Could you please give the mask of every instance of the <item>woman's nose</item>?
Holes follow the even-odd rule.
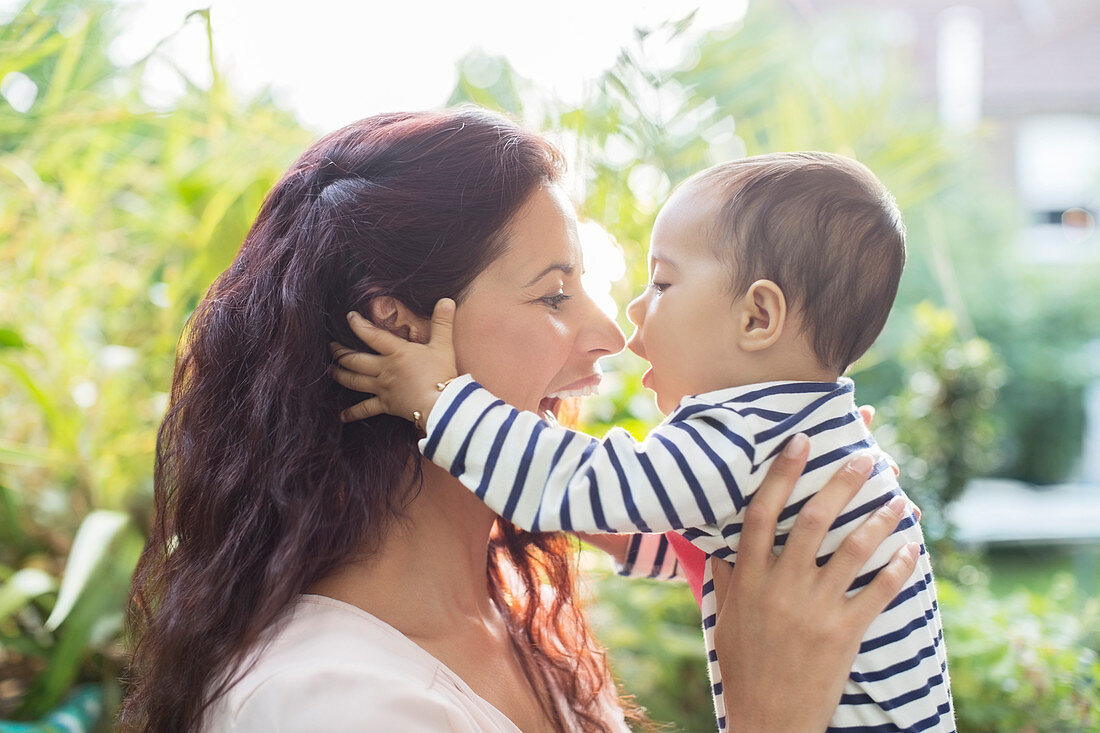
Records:
[[[586,293],[583,297],[588,306],[582,320],[584,330],[580,338],[581,345],[587,352],[599,352],[599,356],[611,355],[617,353],[625,347],[625,336],[615,321],[608,316]]]

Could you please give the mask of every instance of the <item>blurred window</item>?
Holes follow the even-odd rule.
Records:
[[[1078,262],[1100,256],[1100,239],[1096,232],[1096,219],[1100,202],[1100,117],[1081,115],[1041,115],[1024,119],[1017,128],[1016,151],[1017,184],[1027,221],[1021,240],[1024,258],[1034,262]]]

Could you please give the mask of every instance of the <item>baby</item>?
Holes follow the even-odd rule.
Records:
[[[852,381],[840,375],[871,346],[887,320],[905,260],[905,231],[893,197],[866,167],[845,157],[821,153],[788,153],[749,157],[704,170],[679,187],[656,218],[649,253],[650,285],[627,309],[636,330],[627,346],[652,364],[641,380],[667,418],[641,442],[616,427],[601,441],[505,404],[467,375],[436,383],[440,375],[456,373],[448,328],[428,346],[408,342],[352,317],[354,331],[379,353],[365,370],[378,403],[413,419],[427,435],[419,444],[424,456],[448,470],[496,512],[526,530],[601,533],[676,531],[707,553],[734,563],[745,510],[772,460],[796,433],[809,436],[810,458],[778,525],[777,553],[803,504],[855,453],[873,454],[878,448],[856,410]],[[942,631],[929,560],[918,523],[910,513],[866,565],[849,593],[867,585],[901,546],[920,556],[907,586],[867,630],[830,729],[854,731],[949,731],[955,729]],[[878,460],[864,486],[831,527],[818,556],[822,564],[861,520],[885,503],[905,501],[891,469]],[[702,598],[703,625],[719,729],[726,730],[721,674],[714,643],[715,599],[708,563]],[[436,318],[452,313],[450,301],[441,301]]]

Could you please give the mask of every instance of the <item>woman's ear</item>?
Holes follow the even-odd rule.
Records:
[[[427,343],[430,335],[430,320],[419,316],[399,300],[391,296],[377,296],[370,300],[367,307],[367,318],[376,325],[406,340],[421,343]]]
[[[754,282],[748,289],[742,299],[742,314],[739,337],[740,345],[747,351],[758,351],[774,345],[782,335],[787,315],[787,307],[784,294],[777,284],[770,280],[762,279]]]

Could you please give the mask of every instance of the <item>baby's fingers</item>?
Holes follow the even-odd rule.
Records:
[[[376,376],[382,372],[382,364],[385,357],[364,352],[355,351],[334,342],[330,342],[330,346],[335,362],[342,368],[362,374],[372,376]]]
[[[343,410],[340,414],[340,418],[342,422],[350,422],[372,417],[387,413],[378,397],[372,397]]]
[[[434,308],[431,323],[430,344],[434,346],[444,346],[449,349],[453,347],[453,325],[456,305],[454,301],[448,298],[438,300]]]
[[[380,354],[389,354],[406,342],[403,339],[385,330],[375,326],[357,312],[353,311],[347,314],[348,321],[353,331],[362,341]]]
[[[333,365],[329,371],[330,375],[339,384],[349,389],[359,392],[376,394],[379,390],[376,377],[351,371],[343,368],[337,365]]]

